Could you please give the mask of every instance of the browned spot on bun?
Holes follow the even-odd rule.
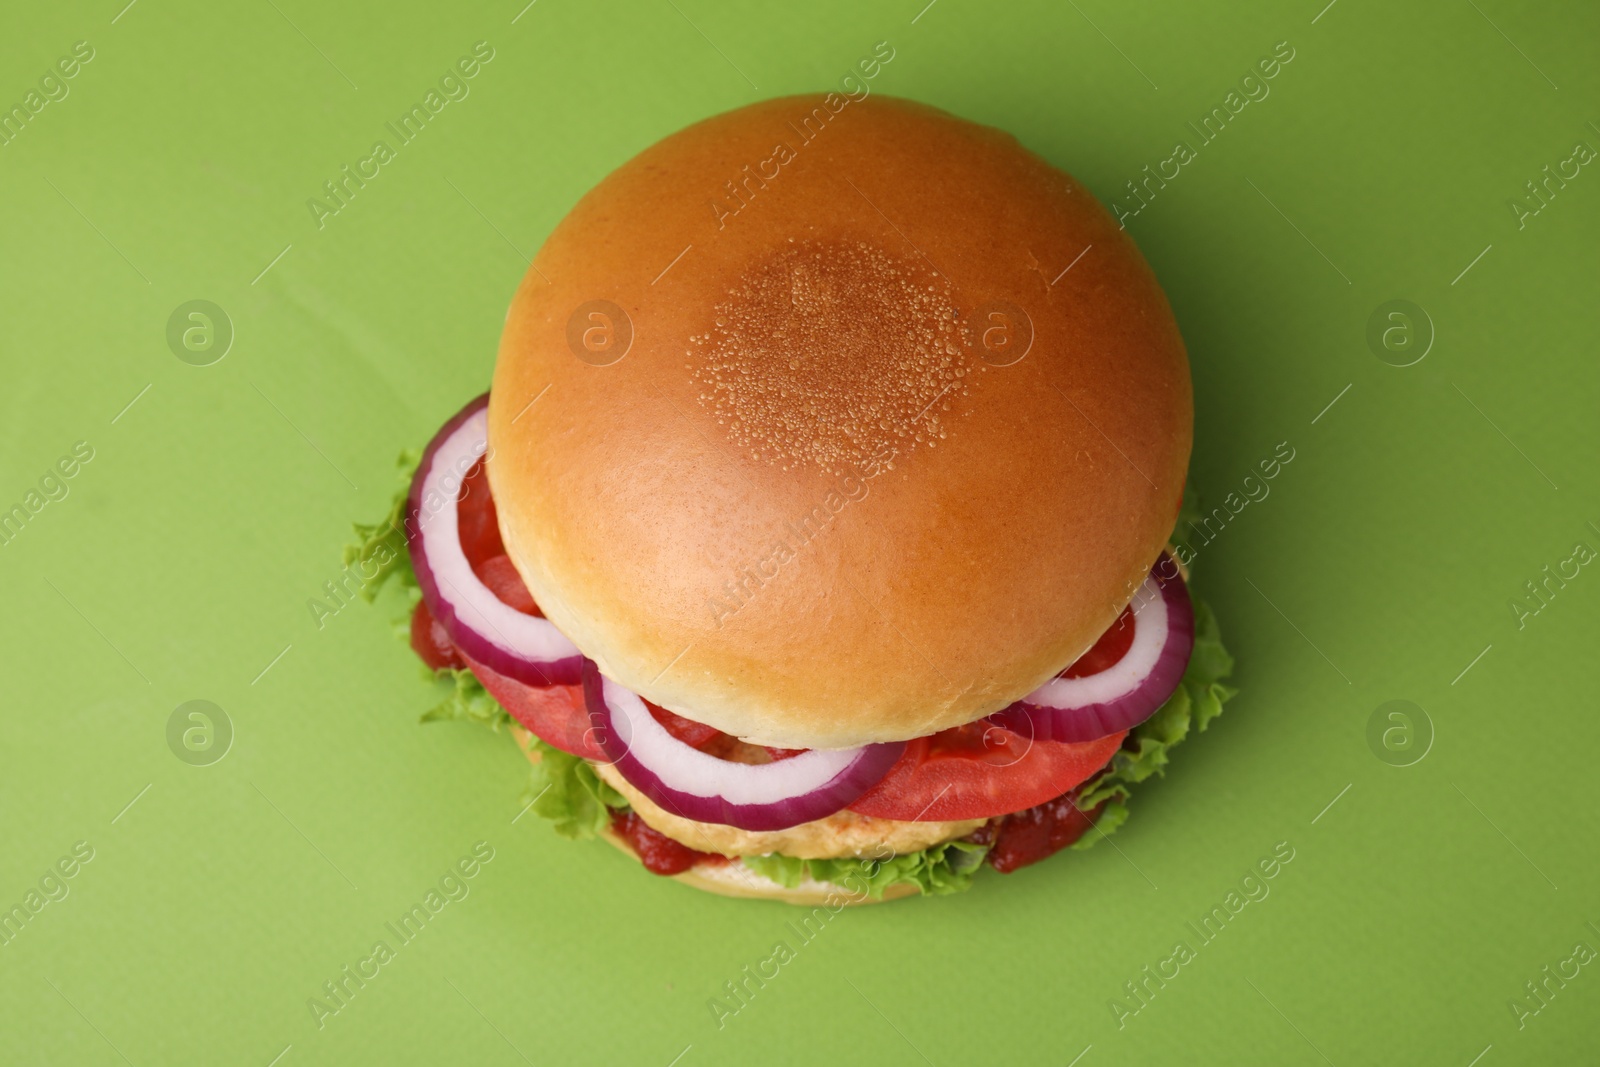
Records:
[[[691,378],[704,388],[697,399],[712,412],[735,448],[784,467],[806,463],[833,475],[865,469],[875,460],[892,469],[894,458],[944,437],[943,412],[962,394],[970,358],[962,341],[954,295],[947,280],[866,242],[830,243],[791,240],[745,271],[727,297],[717,303],[711,333],[691,338],[692,354],[700,358]]]

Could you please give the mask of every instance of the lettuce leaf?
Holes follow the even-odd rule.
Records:
[[[421,459],[421,451],[410,449],[401,452],[397,460],[397,472],[401,485],[392,499],[389,512],[381,522],[373,524],[353,523],[356,541],[343,547],[341,560],[346,568],[355,563],[365,564],[374,558],[387,557],[374,575],[366,580],[360,591],[361,597],[369,603],[373,602],[390,577],[397,574],[401,585],[413,594],[410,599],[413,607],[420,594],[408,551],[404,529],[406,503],[410,485]]]
[[[882,860],[871,857],[805,860],[778,854],[742,857],[743,866],[787,888],[797,887],[808,873],[813,879],[837,886],[852,894],[863,894],[872,899],[881,899],[886,889],[899,884],[913,884],[923,895],[941,895],[968,890],[988,850],[988,846],[965,841],[950,841],[916,852],[891,856]]]
[[[539,752],[541,758],[532,768],[532,776],[524,801],[535,813],[552,822],[555,832],[561,836],[577,840],[592,839],[609,825],[611,811],[626,811],[629,806],[625,797],[600,779],[592,766],[585,760],[533,738],[530,746]]]
[[[450,691],[441,702],[422,714],[419,721],[425,723],[441,721],[464,721],[484,725],[497,732],[514,722],[512,717],[484,688],[471,670],[447,668],[434,672],[424,668],[424,672],[435,680],[449,684]]]

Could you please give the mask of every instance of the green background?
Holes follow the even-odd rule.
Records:
[[[1145,1062],[1527,1064],[1591,1062],[1600,1033],[1600,966],[1588,965],[1520,1029],[1507,1002],[1600,925],[1594,664],[1600,577],[1587,566],[1520,629],[1508,602],[1581,540],[1600,548],[1596,338],[1600,172],[1588,165],[1521,228],[1507,201],[1582,141],[1600,148],[1600,10],[1506,1],[1171,4],[1138,15],[1117,4],[716,3],[347,5],[278,0],[223,5],[105,2],[14,6],[0,41],[0,102],[19,101],[73,41],[89,40],[96,56],[0,155],[3,329],[0,503],[10,508],[80,439],[95,456],[0,554],[8,697],[0,725],[0,905],[10,908],[80,839],[95,856],[0,954],[0,1058],[9,1063],[739,1063]],[[1283,40],[1294,61],[1128,225],[1169,293],[1192,356],[1198,410],[1193,482],[1215,503],[1285,440],[1296,458],[1199,556],[1196,577],[1238,659],[1239,697],[1134,803],[1134,817],[1113,842],[947,897],[842,913],[721,1030],[706,1002],[789,934],[782,905],[728,902],[645,875],[608,847],[565,843],[520,808],[522,760],[505,739],[466,725],[417,726],[430,695],[388,627],[397,599],[314,622],[306,602],[337,574],[351,519],[376,519],[393,489],[392,460],[488,383],[504,311],[529,255],[582,192],[639,149],[694,120],[764,97],[831,86],[882,39],[897,53],[872,86],[1007,129],[1110,201]],[[471,87],[319,231],[304,203],[481,39],[496,50]],[[470,887],[319,1031],[305,1004],[480,839],[496,850]],[[1281,841],[1296,858],[1120,1030],[1107,1005]],[[237,732],[226,759],[200,768],[175,759],[164,733],[173,708],[195,698],[220,704]],[[1421,363],[1394,368],[1368,349],[1367,319],[1391,298],[1424,307],[1437,336]],[[224,307],[237,335],[224,360],[196,368],[167,348],[168,315],[194,298]],[[1420,705],[1435,737],[1421,762],[1391,767],[1368,746],[1367,720],[1390,699]]]

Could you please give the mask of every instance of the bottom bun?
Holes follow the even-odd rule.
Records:
[[[687,871],[667,877],[687,886],[727,897],[775,900],[801,906],[849,906],[884,902],[920,894],[915,886],[901,883],[887,887],[881,898],[875,899],[833,884],[807,878],[794,888],[783,886],[760,875],[736,861],[698,864]],[[512,738],[531,763],[538,764],[541,754],[532,747],[533,734],[514,722],[510,727]],[[639,857],[628,844],[608,826],[601,833],[601,837],[637,862]]]

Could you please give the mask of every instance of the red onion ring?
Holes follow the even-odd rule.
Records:
[[[1075,678],[1055,677],[1021,700],[989,717],[989,721],[1019,733],[1032,729],[1036,741],[1085,742],[1128,729],[1150,717],[1175,691],[1186,669],[1193,648],[1194,626],[1192,603],[1176,565],[1164,552],[1134,596],[1132,609],[1135,631],[1130,647],[1120,660],[1104,671]]]
[[[467,474],[487,450],[487,393],[470,402],[440,429],[427,448],[412,483],[407,504],[406,535],[414,568],[427,608],[465,655],[503,675],[532,686],[573,685],[581,680],[583,658],[577,647],[545,618],[524,614],[501,602],[475,574],[461,546],[457,507]]]
[[[724,824],[751,831],[779,830],[826,817],[846,807],[882,779],[904,750],[904,742],[879,743],[846,750],[811,750],[783,760],[757,765],[736,763],[705,754],[680,741],[656,721],[638,695],[601,675],[594,664],[585,662],[583,685],[599,746],[627,781],[666,810],[695,821]]]

